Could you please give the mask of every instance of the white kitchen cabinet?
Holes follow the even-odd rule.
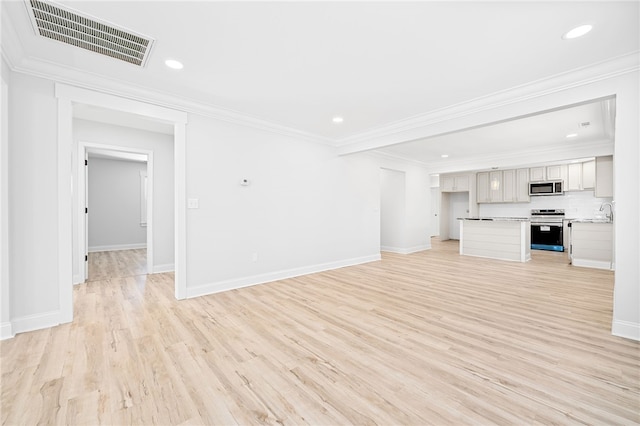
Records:
[[[593,160],[582,163],[582,187],[584,190],[591,189],[595,189],[595,160]]]
[[[469,191],[469,176],[465,174],[466,175],[445,175],[441,176],[440,183],[441,192],[462,192]]]
[[[565,165],[553,165],[551,166],[547,166],[546,169],[547,180],[565,180],[567,174]]]
[[[529,187],[529,179],[530,181],[529,173],[529,169],[516,169],[515,195],[515,202],[530,202]]]
[[[503,190],[502,175],[502,171],[493,171],[489,173],[489,197],[491,202],[503,202]]]
[[[575,266],[587,267],[605,269],[614,269],[613,258],[613,223],[592,223],[577,221],[572,221],[570,235],[570,249],[571,263]]]
[[[477,203],[490,203],[489,186],[489,172],[479,172],[476,176],[477,192],[476,190]]]
[[[595,164],[595,196],[601,198],[613,198],[613,156],[605,156],[603,157],[596,157]]]
[[[568,165],[568,172],[567,179],[564,186],[564,191],[578,191],[582,190],[582,163],[574,163]]]
[[[529,169],[530,176],[530,180],[533,181],[542,181],[546,180],[546,169],[543,165],[542,167],[533,167]]]
[[[476,176],[477,189],[476,193],[477,197],[477,203],[499,203],[530,202],[529,191],[529,169],[523,169],[486,172],[478,172]]]
[[[503,194],[503,202],[517,202],[516,191],[516,170],[505,170],[502,172]]]

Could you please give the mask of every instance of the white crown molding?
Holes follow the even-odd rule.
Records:
[[[341,155],[379,148],[416,139],[416,135],[420,130],[449,120],[456,119],[555,93],[633,72],[640,70],[640,52],[636,51],[613,59],[552,76],[444,108],[398,121],[385,126],[345,138],[337,140],[338,150]]]
[[[50,79],[61,83],[133,100],[204,116],[231,123],[250,127],[269,132],[330,146],[335,146],[335,142],[330,139],[271,122],[242,113],[210,105],[191,99],[176,96],[142,87],[68,67],[35,58],[24,58],[19,64],[12,67],[12,71],[42,78]]]
[[[526,150],[498,155],[494,154],[483,156],[476,156],[468,160],[437,162],[426,162],[400,156],[376,150],[365,152],[375,157],[411,164],[425,169],[431,173],[442,173],[483,170],[497,167],[504,169],[527,167],[534,165],[577,158],[586,158],[609,155],[613,155],[613,144],[607,140],[592,141],[550,148]]]
[[[596,156],[604,156],[613,154],[614,147],[611,141],[603,140],[592,141],[579,144],[565,145],[557,147],[541,149],[533,149],[525,151],[507,153],[503,155],[495,155],[495,154],[473,158],[468,160],[449,162],[445,164],[439,163],[423,163],[423,167],[427,169],[432,173],[442,173],[490,169],[497,167],[500,169],[508,169],[525,167],[529,167],[538,164],[547,164],[553,162],[559,162],[577,158],[590,158]]]

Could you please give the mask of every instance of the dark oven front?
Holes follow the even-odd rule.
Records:
[[[553,222],[541,223],[535,223],[531,222],[531,248],[541,250],[564,251],[563,242],[563,226],[562,222],[557,223]]]

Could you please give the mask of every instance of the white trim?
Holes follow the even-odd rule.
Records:
[[[176,251],[175,255],[176,271],[183,271],[186,266],[186,212],[180,210],[185,208],[186,180],[186,124],[188,117],[185,112],[170,109],[129,99],[66,85],[55,82],[55,95],[58,99],[58,187],[60,191],[58,195],[58,255],[59,269],[58,284],[60,295],[60,322],[69,322],[73,320],[72,232],[71,163],[72,141],[72,125],[73,121],[72,102],[98,106],[141,115],[174,123],[174,149],[176,154],[174,158],[175,187],[174,192],[176,211],[175,219],[176,239]],[[176,296],[181,288],[186,288],[185,273],[175,275]],[[152,269],[154,265],[148,265],[148,269]]]
[[[127,250],[147,248],[147,243],[134,243],[132,244],[121,244],[117,245],[97,246],[93,246],[88,248],[88,252],[91,253],[109,251],[116,251]]]
[[[8,145],[9,141],[9,137],[8,128],[9,124],[8,115],[8,91],[9,87],[4,74],[0,75],[0,94],[1,98],[0,111],[0,213],[0,312],[2,313],[0,319],[1,325],[0,338],[6,338],[5,335],[12,337],[10,322],[11,315],[10,282],[9,265],[10,259],[9,228],[9,161],[8,157],[9,149]],[[7,331],[5,324],[10,324]]]
[[[60,319],[62,313],[58,311],[50,311],[44,313],[24,316],[12,319],[12,330],[14,334],[53,327],[63,323]]]
[[[405,248],[386,246],[381,246],[380,249],[381,252],[388,252],[400,254],[410,254],[431,249],[430,243],[425,245],[420,245],[412,247]]]
[[[57,170],[58,206],[58,250],[57,254],[58,264],[58,272],[57,283],[59,290],[59,302],[58,323],[66,323],[73,321],[73,270],[72,261],[73,257],[72,240],[73,221],[72,216],[72,154],[72,104],[71,99],[58,98]]]
[[[504,119],[522,116],[516,107],[523,102],[578,87],[634,72],[639,70],[640,52],[633,52],[600,63],[568,71],[535,81],[493,93],[489,95],[414,116],[373,130],[367,131],[336,141],[340,155],[344,155],[426,137],[444,134],[487,123],[477,119],[489,110],[501,108],[505,109]],[[466,125],[459,125],[460,121],[466,121]],[[430,134],[424,134],[427,129]]]
[[[585,259],[580,259],[572,258],[572,265],[578,267],[594,268],[599,269],[612,270],[612,265],[610,261],[601,261]]]
[[[72,67],[65,66],[41,59],[24,57],[14,61],[6,60],[12,71],[41,78],[50,79],[65,85],[74,86],[78,89],[101,92],[113,96],[125,98],[163,108],[173,109],[178,108],[185,112],[193,113],[219,120],[232,123],[328,146],[335,146],[335,141],[329,138],[304,131],[240,112],[206,103],[206,102],[184,97],[176,98],[175,96],[114,79],[87,73]]]
[[[153,274],[172,272],[176,271],[175,270],[175,265],[173,264],[163,264],[159,265],[155,265],[153,269],[154,270]]]
[[[0,340],[4,340],[7,339],[12,338],[16,335],[13,333],[12,324],[9,322],[3,322],[5,323],[0,323]]]
[[[190,298],[212,294],[235,289],[277,281],[309,274],[351,266],[381,260],[381,255],[372,255],[332,262],[273,272],[241,278],[228,280],[187,288],[187,297]]]
[[[181,300],[187,297],[187,277],[186,273],[187,257],[187,229],[186,225],[187,221],[186,210],[186,123],[176,123],[174,126],[174,182],[175,200],[174,205],[175,235],[174,239],[175,249],[174,259],[175,265],[175,298]]]
[[[640,324],[626,321],[616,320],[614,319],[612,323],[612,334],[615,336],[626,338],[638,341],[640,341]]]

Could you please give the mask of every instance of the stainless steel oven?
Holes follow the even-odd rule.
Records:
[[[565,214],[563,209],[533,209],[531,212],[531,248],[541,250],[564,251],[563,238],[563,221]]]

